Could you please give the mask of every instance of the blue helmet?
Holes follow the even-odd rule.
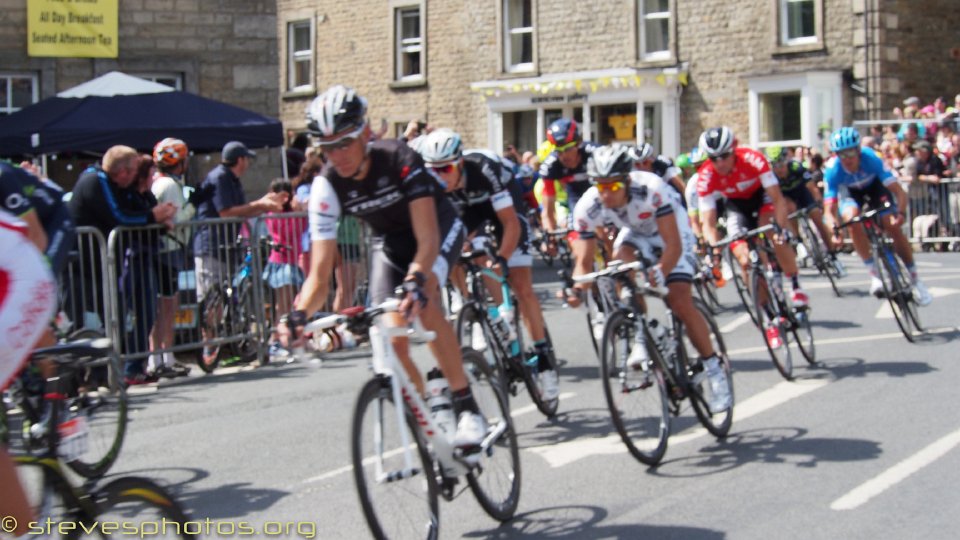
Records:
[[[851,127],[841,127],[840,129],[833,133],[830,139],[830,149],[834,152],[838,152],[852,148],[859,148],[861,141],[861,137],[858,131]]]
[[[580,143],[581,135],[579,127],[575,121],[566,118],[562,118],[551,123],[547,130],[547,139],[556,147],[560,149],[572,143]]]

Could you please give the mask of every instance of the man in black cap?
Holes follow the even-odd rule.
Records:
[[[287,194],[269,192],[257,200],[247,203],[240,179],[249,168],[256,155],[241,142],[232,140],[223,147],[221,163],[208,173],[192,200],[197,206],[196,219],[201,220],[221,218],[246,218],[255,217],[267,212],[280,212],[286,200]],[[195,269],[198,300],[202,300],[209,290],[230,277],[230,265],[226,264],[226,255],[220,247],[234,243],[239,232],[238,224],[198,225],[194,238]],[[205,350],[204,359],[213,362],[212,354]]]

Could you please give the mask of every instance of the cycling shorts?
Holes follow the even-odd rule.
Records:
[[[44,330],[48,328],[56,308],[56,285],[46,260],[26,236],[26,224],[5,215],[0,222],[0,390],[5,389],[13,378],[21,369]]]
[[[614,250],[618,250],[625,245],[634,249],[639,259],[649,266],[657,263],[662,253],[664,245],[661,236],[646,236],[638,234],[628,227],[622,227],[614,242]],[[697,265],[697,259],[689,240],[683,244],[683,251],[676,265],[665,278],[667,284],[675,282],[692,282]]]
[[[517,246],[509,258],[507,264],[509,268],[524,267],[531,267],[533,263],[533,256],[530,250],[530,243],[531,233],[529,223],[525,217],[517,216],[520,223],[520,235]],[[474,250],[482,249],[487,239],[485,235],[479,234],[471,240]]]
[[[881,206],[886,201],[890,201],[891,207],[880,212],[880,215],[888,215],[899,211],[896,199],[886,186],[879,181],[875,181],[862,189],[848,188],[850,197],[858,209],[863,209],[864,207],[877,208]]]
[[[726,203],[726,230],[729,237],[757,228],[759,221],[759,215],[774,211],[772,200],[763,188],[748,199],[728,199]]]
[[[813,197],[808,188],[804,184],[796,188],[789,190],[785,190],[782,192],[785,197],[791,200],[795,203],[797,209],[800,210],[813,206],[816,202]]]

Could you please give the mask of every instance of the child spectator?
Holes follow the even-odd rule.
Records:
[[[267,214],[264,221],[275,246],[271,252],[263,272],[263,279],[273,291],[274,318],[277,323],[281,315],[290,312],[293,300],[304,280],[304,276],[297,264],[302,236],[307,228],[306,218],[284,217],[283,214],[293,212],[292,202],[293,198],[292,183],[282,178],[275,178],[270,185],[270,192],[286,195],[281,212],[272,212]],[[283,354],[284,351],[274,333],[269,349],[271,356]]]

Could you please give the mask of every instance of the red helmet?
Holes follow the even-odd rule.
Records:
[[[169,167],[173,167],[186,160],[188,153],[188,147],[182,140],[174,138],[165,138],[156,144],[153,151],[153,159],[158,166]]]

